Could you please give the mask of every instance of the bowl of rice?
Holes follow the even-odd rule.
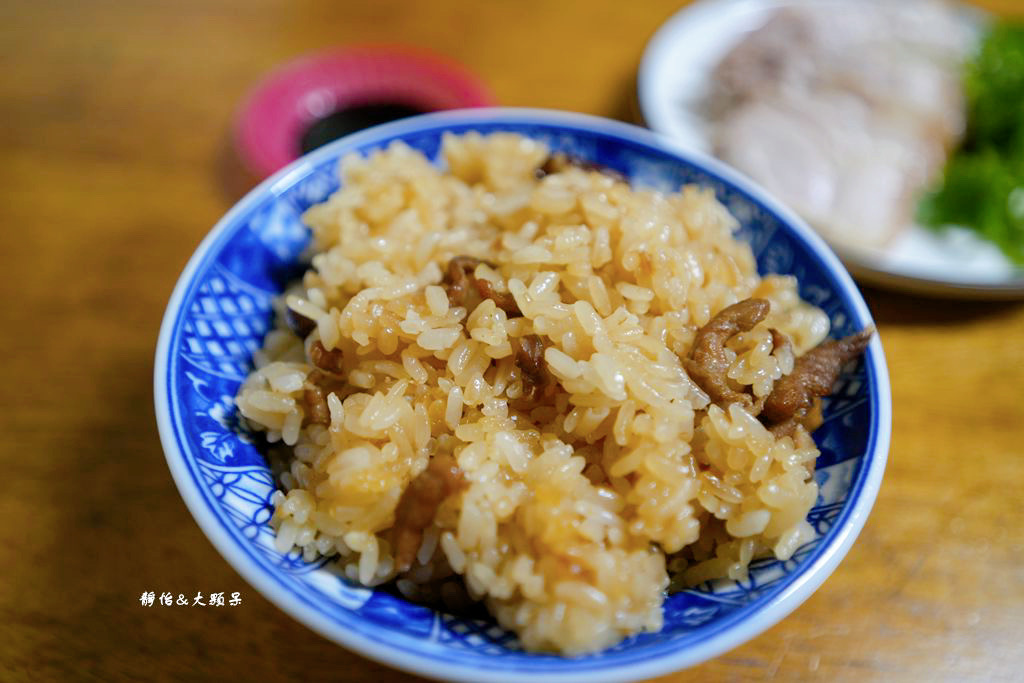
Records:
[[[883,350],[860,292],[831,251],[801,220],[731,169],[634,126],[577,114],[528,109],[476,109],[424,115],[350,135],[294,162],[249,193],[212,230],[187,264],[168,305],[156,353],[154,403],[167,462],[185,503],[218,551],[258,591],[309,628],[366,657],[424,676],[461,681],[621,681],[654,676],[701,662],[752,638],[798,607],[840,563],[866,520],[882,480],[891,430],[891,399]]]

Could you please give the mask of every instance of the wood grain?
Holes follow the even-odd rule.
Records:
[[[503,104],[561,108],[620,118],[630,117],[635,69],[647,38],[680,4],[674,1],[484,2],[461,0],[350,2],[264,0],[125,3],[110,0],[31,2],[18,0],[0,5],[0,250],[0,317],[5,438],[0,447],[5,481],[0,490],[0,680],[217,680],[251,675],[261,680],[400,681],[410,678],[360,658],[310,632],[262,599],[215,553],[182,504],[164,463],[151,408],[153,352],[162,311],[179,272],[200,239],[249,183],[233,159],[227,135],[240,100],[268,68],[302,53],[349,42],[400,42],[431,49],[466,64],[488,83]],[[753,641],[695,669],[663,677],[664,681],[731,680],[1018,680],[1024,667],[1024,431],[1024,309],[1018,304],[967,304],[921,300],[868,289],[890,365],[896,415],[890,463],[878,502],[858,542],[832,578],[794,614]],[[147,591],[181,593],[242,592],[243,604],[235,608],[142,608],[138,596]],[[989,1],[988,9],[1024,14],[1016,0]]]

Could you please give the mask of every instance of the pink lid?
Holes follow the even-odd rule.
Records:
[[[301,139],[311,125],[335,112],[362,105],[400,105],[424,111],[484,106],[494,104],[493,96],[478,80],[458,65],[431,53],[406,47],[361,45],[311,55],[286,64],[272,72],[251,94],[236,122],[236,140],[240,156],[248,168],[262,178],[301,156]]]

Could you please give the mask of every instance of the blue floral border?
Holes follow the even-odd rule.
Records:
[[[270,322],[270,302],[309,236],[298,218],[305,208],[324,199],[337,185],[335,172],[338,155],[351,150],[336,142],[331,154],[286,176],[245,213],[236,215],[207,251],[183,297],[173,329],[166,387],[176,440],[197,492],[247,557],[294,598],[344,627],[431,660],[514,671],[584,671],[656,658],[717,636],[771,602],[819,560],[844,525],[864,480],[863,453],[873,453],[877,432],[873,414],[880,402],[872,366],[861,363],[826,407],[826,424],[815,434],[822,451],[817,477],[830,498],[821,498],[808,517],[820,536],[800,549],[789,562],[757,562],[747,582],[721,582],[671,596],[665,603],[665,628],[658,634],[641,634],[597,655],[571,659],[520,652],[513,636],[490,623],[443,615],[407,603],[390,594],[350,585],[321,561],[305,564],[296,553],[282,554],[273,549],[273,533],[267,525],[273,481],[261,455],[240,428],[230,402]],[[478,122],[427,127],[354,147],[362,154],[398,138],[434,159],[442,131],[514,131],[546,142],[553,148],[618,169],[640,183],[670,190],[692,181],[710,187],[742,222],[741,236],[752,244],[762,273],[790,273],[800,278],[802,296],[825,309],[837,334],[847,334],[870,322],[859,318],[852,300],[812,252],[771,209],[715,174],[656,147],[611,133],[562,124]]]

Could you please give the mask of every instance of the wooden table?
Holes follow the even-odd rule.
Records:
[[[303,52],[350,42],[406,42],[434,50],[467,64],[489,84],[501,103],[566,109],[628,119],[637,63],[648,36],[677,8],[678,0],[480,3],[464,0],[350,2],[263,0],[130,3],[62,0],[47,3],[9,2],[0,6],[0,248],[3,266],[0,347],[5,367],[0,393],[6,436],[0,447],[0,680],[290,680],[399,681],[408,677],[361,658],[315,635],[261,598],[218,555],[186,511],[168,473],[155,428],[152,405],[152,361],[160,316],[181,268],[204,234],[246,187],[227,138],[242,96],[269,68]],[[1024,308],[1019,304],[973,304],[923,300],[868,289],[866,296],[877,318],[892,373],[895,422],[890,462],[878,502],[858,542],[832,578],[793,615],[748,644],[669,680],[1020,680],[1024,666]],[[142,607],[142,592],[241,592],[242,604],[234,608]],[[989,9],[1021,11],[1016,0],[989,0]]]

